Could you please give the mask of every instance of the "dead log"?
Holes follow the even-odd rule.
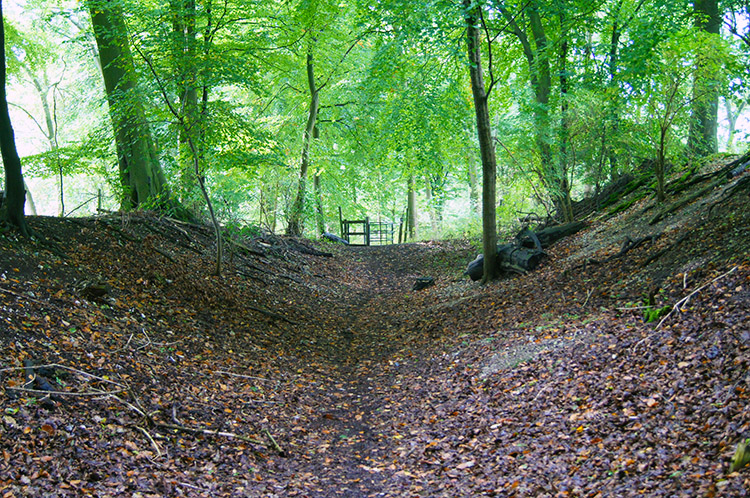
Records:
[[[521,273],[535,270],[546,256],[544,251],[536,249],[531,249],[512,243],[498,246],[497,255],[498,266],[500,271],[513,271]],[[469,264],[465,273],[474,281],[481,279],[483,274],[483,255],[479,254],[476,259]]]
[[[579,221],[551,227],[534,232],[526,228],[517,234],[514,242],[498,246],[497,251],[497,257],[498,271],[503,272],[513,271],[511,272],[522,273],[535,270],[547,255],[543,250],[555,242],[582,229],[586,226],[585,222]],[[469,276],[473,281],[481,279],[483,275],[483,255],[479,254],[476,259],[469,264],[464,274]]]
[[[341,244],[345,245],[349,245],[348,241],[336,235],[329,232],[323,232],[322,237],[333,242],[341,243]]]
[[[290,238],[288,242],[292,249],[303,254],[315,256],[329,257],[333,257],[333,254],[329,252],[324,252],[308,246],[300,241]]]
[[[536,241],[523,231],[519,234],[521,245],[528,248],[534,248],[538,240],[542,248],[547,248],[559,240],[568,236],[576,233],[586,227],[586,222],[578,221],[569,223],[545,228],[536,232],[530,232],[537,237]]]

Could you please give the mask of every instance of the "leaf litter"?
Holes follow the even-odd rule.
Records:
[[[591,221],[591,228],[551,247],[549,260],[536,272],[478,287],[460,275],[477,250],[464,240],[363,248],[316,244],[334,257],[306,253],[309,242],[265,235],[235,241],[225,276],[213,277],[211,230],[144,213],[75,220],[32,218],[33,241],[2,235],[0,287],[1,400],[0,487],[3,496],[312,496],[747,496],[750,483],[748,467],[729,472],[734,450],[750,436],[749,390],[750,214],[747,197],[733,196],[708,212],[693,208],[664,220],[664,237],[603,264],[582,265],[617,253],[623,236],[641,237],[650,230],[637,202],[628,212]],[[660,325],[644,321],[645,309],[673,310]],[[432,276],[436,285],[413,292],[415,279]],[[688,231],[685,241],[644,264]],[[39,387],[41,378],[52,384],[55,394]]]

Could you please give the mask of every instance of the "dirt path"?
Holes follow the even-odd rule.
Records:
[[[391,409],[390,401],[393,391],[392,355],[404,346],[397,339],[399,326],[405,319],[398,306],[413,279],[402,264],[394,265],[392,248],[360,248],[349,255],[346,269],[354,278],[355,287],[351,287],[340,303],[320,312],[336,315],[323,322],[336,324],[331,336],[340,338],[336,349],[329,359],[331,363],[330,377],[324,379],[306,402],[314,415],[307,420],[305,431],[312,435],[300,450],[302,459],[292,463],[286,475],[289,487],[283,491],[322,497],[353,497],[382,496],[397,470],[388,466],[397,445],[384,434],[400,423],[397,412]],[[295,477],[301,474],[310,475],[308,480],[295,487]]]

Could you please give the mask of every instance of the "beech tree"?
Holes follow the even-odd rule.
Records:
[[[480,4],[467,0],[463,0],[464,12],[466,27],[467,45],[472,94],[474,102],[481,159],[483,168],[482,213],[482,221],[483,233],[482,243],[484,258],[483,275],[482,282],[485,283],[497,277],[498,273],[497,264],[496,188],[496,177],[497,165],[494,144],[492,138],[488,100],[489,95],[495,82],[490,68],[490,82],[488,87],[485,86],[481,57],[481,45],[482,13]]]
[[[22,234],[29,235],[24,213],[25,191],[21,162],[16,148],[14,134],[9,114],[6,90],[6,69],[4,24],[2,6],[2,1],[0,0],[0,146],[5,174],[5,192],[0,215],[6,221],[18,228]]]
[[[311,144],[319,110],[320,100],[320,92],[326,83],[320,84],[316,81],[315,74],[314,56],[315,40],[311,39],[308,43],[306,58],[306,64],[307,84],[310,97],[307,120],[303,133],[303,138],[297,194],[291,209],[287,231],[288,235],[301,236],[303,231],[302,221],[310,163]]]
[[[303,130],[299,165],[299,175],[295,197],[288,214],[287,234],[298,236],[303,234],[308,179],[312,160],[312,148],[314,135],[317,131],[318,120],[321,107],[321,92],[325,89],[330,89],[349,70],[348,63],[353,51],[362,45],[362,41],[367,35],[368,29],[360,30],[351,24],[355,7],[327,1],[307,2],[302,1],[293,17],[295,27],[303,34],[291,45],[294,55],[298,52],[304,55],[304,91],[299,91],[307,97],[307,114]],[[316,198],[316,210],[322,203],[319,196],[322,188],[321,171],[315,171],[314,176],[314,185]],[[330,98],[332,104],[337,103],[336,95]],[[320,212],[317,217],[317,228],[320,228]]]
[[[98,48],[102,72],[116,144],[121,184],[125,191],[122,202],[123,209],[134,209],[152,202],[156,203],[167,198],[169,194],[167,182],[159,161],[141,98],[138,91],[137,76],[134,68],[127,27],[119,0],[89,0],[88,5]]]
[[[694,156],[704,156],[718,152],[717,132],[718,126],[718,109],[721,81],[716,72],[709,53],[698,52],[694,61],[695,69],[693,83],[693,98],[688,140],[688,149]],[[694,25],[709,37],[718,39],[722,22],[722,14],[718,0],[694,0]]]
[[[107,173],[115,143],[118,166],[115,179],[126,193],[123,208],[154,205],[172,192],[197,219],[211,214],[200,199],[201,181],[212,197],[217,222],[248,220],[299,235],[324,230],[337,218],[339,205],[348,217],[407,221],[408,232],[421,225],[418,237],[439,236],[448,224],[455,234],[471,232],[456,225],[479,220],[474,212],[483,194],[483,231],[489,259],[498,216],[515,219],[517,210],[555,212],[560,221],[572,218],[572,201],[585,182],[599,186],[649,159],[656,159],[658,184],[668,180],[669,162],[678,167],[699,134],[701,104],[714,100],[711,91],[724,89],[730,124],[742,122],[744,62],[729,64],[730,78],[714,68],[722,34],[707,33],[699,22],[710,22],[716,0],[488,0],[452,2],[430,0],[420,3],[386,0],[370,5],[329,0],[281,2],[168,0],[145,7],[139,0],[90,0],[85,4],[92,17],[93,36],[80,28],[78,5],[37,0],[47,13],[32,26],[19,19],[25,38],[12,36],[11,95],[41,95],[47,87],[42,78],[26,78],[13,61],[30,62],[31,41],[40,46],[55,82],[64,74],[57,92],[23,102],[25,116],[10,108],[17,130],[33,114],[41,126],[47,149],[54,131],[60,133],[60,147],[24,158],[24,173],[46,178],[89,169]],[[722,20],[736,39],[732,52],[747,59],[746,1],[724,0],[717,5],[727,13]],[[100,55],[106,92],[75,68],[94,67],[79,48],[93,44]],[[105,95],[115,140],[89,106],[70,105],[71,100],[96,102]],[[59,39],[58,32],[77,50],[67,50],[63,62],[43,40]],[[664,67],[666,42],[679,54],[679,67]],[[675,35],[691,28],[690,36],[670,42]],[[51,117],[61,119],[53,131],[48,125]]]

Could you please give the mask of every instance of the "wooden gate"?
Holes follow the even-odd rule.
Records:
[[[371,222],[367,216],[362,220],[347,220],[343,219],[342,211],[339,206],[339,215],[340,221],[341,237],[351,245],[365,246],[376,245],[385,245],[394,243],[396,230],[396,224],[391,222]]]

